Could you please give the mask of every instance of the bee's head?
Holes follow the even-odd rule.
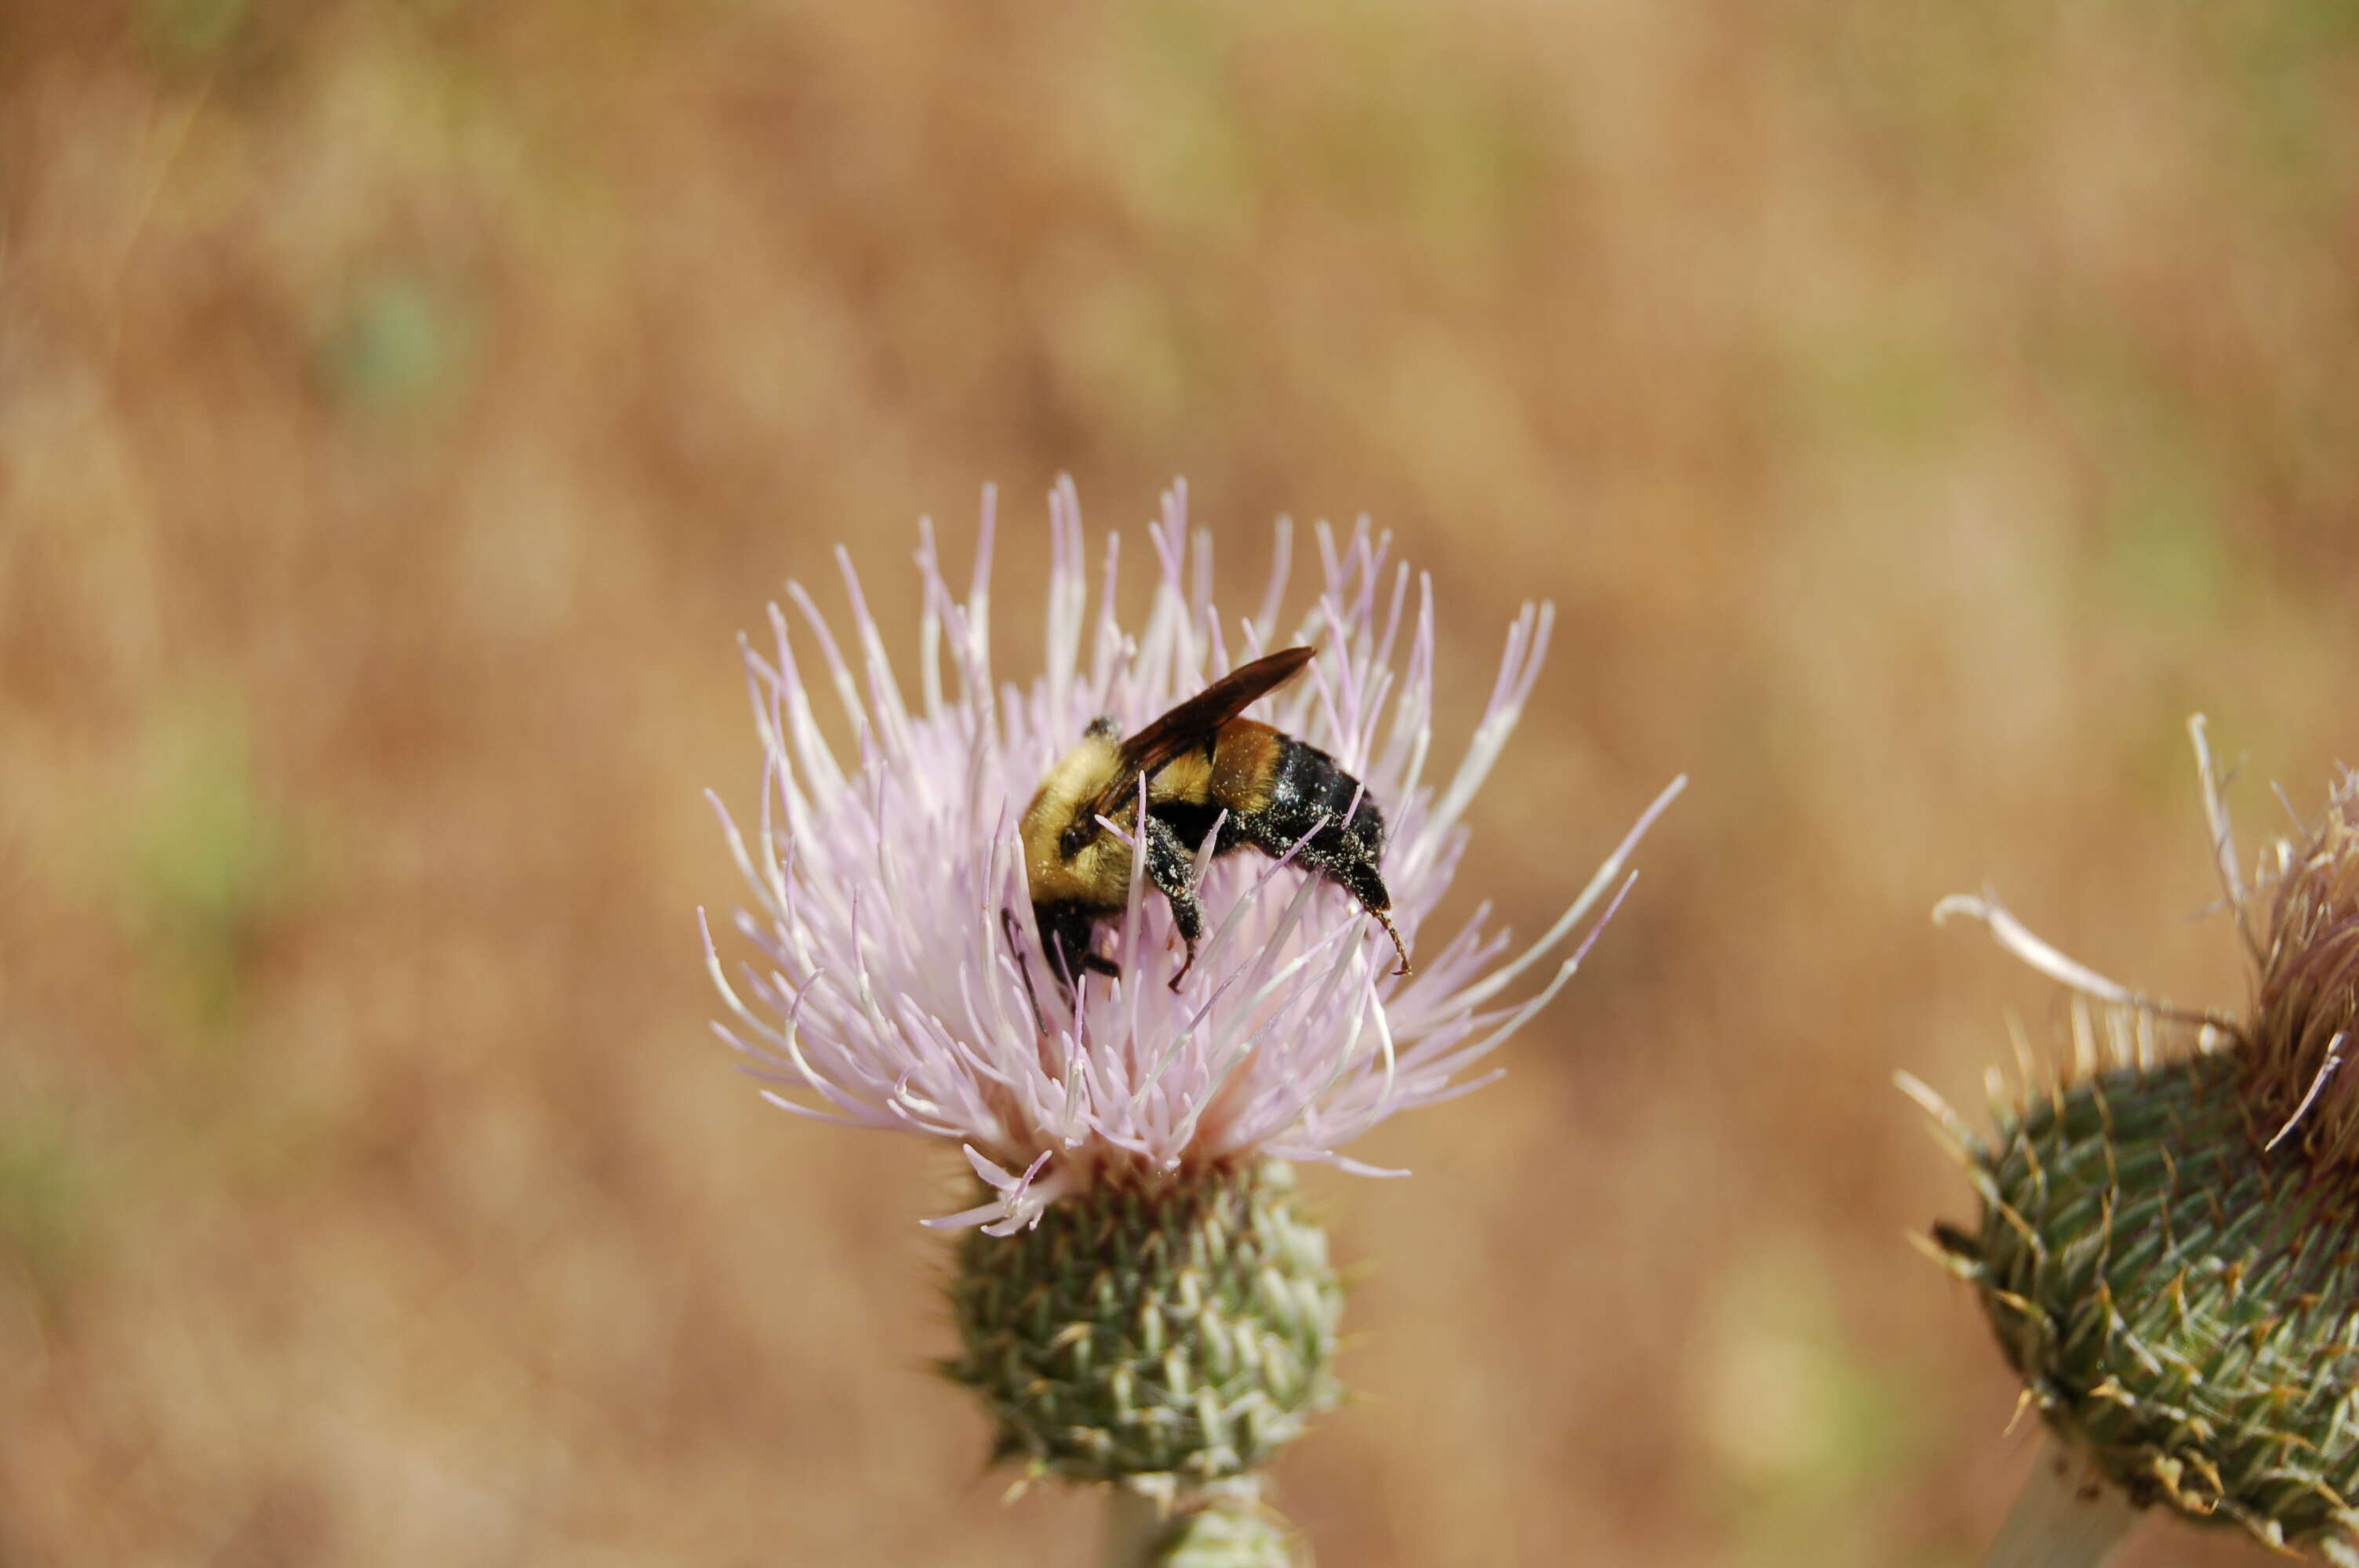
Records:
[[[1083,730],[1082,744],[1074,756],[1087,758],[1090,768],[1112,768],[1114,754],[1108,743],[1120,741],[1121,730],[1118,720],[1112,714],[1102,714],[1093,719]],[[1095,840],[1101,830],[1085,799],[1059,834],[1058,846],[1060,856],[1068,861]],[[1103,783],[1103,777],[1093,783]]]
[[[1043,896],[1041,877],[1063,874],[1101,839],[1096,808],[1121,773],[1115,720],[1109,717],[1092,721],[1082,740],[1051,767],[1026,811],[1021,830],[1037,896]]]

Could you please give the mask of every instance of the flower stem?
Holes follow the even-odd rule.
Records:
[[[2140,1514],[2121,1488],[2100,1478],[2051,1435],[2046,1438],[2014,1507],[1984,1561],[1984,1568],[2099,1568],[2109,1561]]]
[[[1156,1499],[1131,1487],[1117,1484],[1108,1488],[1106,1546],[1103,1561],[1107,1568],[1153,1568],[1157,1545],[1167,1523],[1161,1505]]]

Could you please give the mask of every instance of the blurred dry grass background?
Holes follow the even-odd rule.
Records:
[[[2199,708],[2243,773],[2246,828],[2276,823],[2271,779],[2308,807],[2349,735],[2359,495],[2359,10],[2344,0],[1985,0],[1048,5],[15,0],[0,11],[0,1563],[1086,1563],[1094,1508],[1050,1494],[1000,1507],[976,1412],[922,1370],[948,1338],[932,1291],[948,1165],[916,1145],[795,1124],[761,1106],[711,1042],[690,909],[737,896],[700,788],[750,797],[756,763],[730,640],[788,574],[833,585],[829,544],[850,542],[888,623],[909,625],[914,518],[931,512],[962,562],[979,483],[1003,483],[1006,568],[1038,545],[1050,475],[1071,469],[1095,528],[1135,525],[1180,472],[1244,584],[1275,514],[1373,516],[1436,574],[1464,713],[1516,600],[1546,593],[1564,614],[1537,709],[1482,805],[1465,881],[1532,928],[1670,773],[1695,775],[1590,972],[1513,1049],[1506,1086],[1384,1130],[1362,1153],[1419,1170],[1406,1184],[1313,1178],[1347,1258],[1369,1261],[1346,1375],[1364,1393],[1280,1466],[1286,1504],[1331,1564],[1970,1563],[2028,1457],[1974,1308],[1901,1238],[1967,1195],[1888,1080],[1904,1065],[1970,1105],[2012,1007],[2044,1031],[2052,990],[1926,911],[1987,877],[2038,928],[2097,967],[2195,1001],[2236,1000],[2180,727]],[[2237,1541],[2150,1527],[2136,1563],[2257,1563]],[[1003,667],[1021,668],[1026,580],[1001,571]]]

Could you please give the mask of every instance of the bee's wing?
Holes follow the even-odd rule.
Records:
[[[1122,742],[1114,781],[1098,798],[1095,809],[1107,814],[1118,809],[1141,775],[1151,775],[1177,757],[1205,740],[1258,699],[1296,676],[1315,655],[1316,648],[1299,646],[1278,651],[1236,668],[1183,703],[1178,705]]]

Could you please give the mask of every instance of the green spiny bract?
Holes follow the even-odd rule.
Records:
[[[1940,1227],[1936,1238],[1954,1271],[1974,1282],[1999,1342],[2049,1424],[2143,1505],[2166,1505],[2199,1520],[2239,1522],[2269,1545],[2326,1544],[2338,1561],[2359,1517],[2359,1188],[2316,1170],[2297,1147],[2267,1148],[2277,1127],[2259,1109],[2275,1097],[2245,1052],[2226,1051],[2148,1068],[2117,1067],[2002,1112],[1995,1142],[1968,1149],[1969,1168],[1984,1206],[1978,1236]]]
[[[950,1289],[963,1349],[942,1370],[983,1397],[1000,1424],[996,1457],[1071,1479],[1093,1481],[1168,1476],[1190,1486],[1253,1471],[1301,1431],[1309,1415],[1333,1404],[1339,1390],[1330,1372],[1343,1295],[1320,1228],[1296,1215],[1288,1169],[1272,1164],[1186,1170],[1168,1177],[1113,1174],[1049,1206],[1034,1228],[1005,1238],[969,1232]]]

